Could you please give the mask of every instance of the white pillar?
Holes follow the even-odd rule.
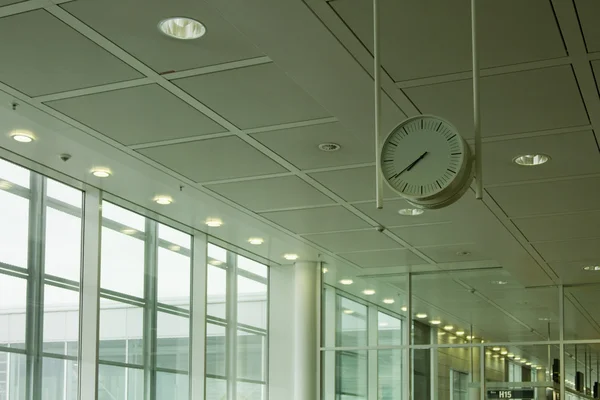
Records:
[[[297,262],[294,267],[294,307],[293,311],[294,341],[294,400],[314,400],[320,398],[318,381],[319,369],[319,342],[320,330],[319,315],[321,283],[321,273],[319,263],[313,262]]]

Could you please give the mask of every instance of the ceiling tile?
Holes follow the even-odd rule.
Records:
[[[332,204],[333,200],[323,194],[296,176],[281,177],[261,179],[238,182],[220,184],[208,185],[206,187],[239,204],[254,211],[261,211],[295,207],[300,207]]]
[[[356,137],[339,123],[330,123],[259,133],[251,136],[285,159],[301,169],[323,168],[373,162],[375,157],[370,141]],[[335,152],[324,152],[317,147],[322,143],[335,143],[340,145],[341,149]]]
[[[600,227],[600,211],[594,211],[571,214],[556,215],[513,219],[513,222],[529,241],[533,242],[538,241],[555,241],[596,237],[600,237],[600,233],[597,228]]]
[[[426,262],[409,250],[405,249],[395,249],[391,250],[386,250],[370,251],[346,253],[341,253],[340,256],[364,268],[389,267],[398,267],[412,265],[426,264]]]
[[[0,52],[4,60],[13,60],[13,62],[3,62],[0,66],[0,81],[5,83],[30,96],[37,96],[128,80],[141,77],[139,73],[44,10],[36,10],[6,17],[0,19],[0,37],[11,39],[0,41]]]
[[[417,225],[407,226],[400,228],[393,228],[389,230],[408,243],[413,246],[429,246],[465,243],[473,242],[476,237],[476,233],[471,229],[471,225],[463,222],[458,223],[446,223],[423,225]]]
[[[368,228],[369,224],[359,218],[341,206],[334,206],[332,207],[326,207],[305,209],[289,211],[282,211],[262,213],[261,215],[289,230],[299,234],[303,234],[328,232]]]
[[[598,199],[600,195],[600,177],[561,180],[538,183],[532,183],[495,187],[486,189],[509,217],[513,217],[557,213],[593,210],[600,209]]]
[[[596,52],[600,51],[600,26],[598,25],[597,16],[600,15],[600,3],[596,0],[575,0],[575,4],[580,22],[581,28],[584,34],[588,52]]]
[[[471,33],[470,4],[469,0],[400,2],[393,0],[381,0],[381,48],[383,65],[396,81],[461,72],[471,70]],[[546,0],[509,0],[505,1],[482,2],[478,8],[480,51],[480,63],[483,68],[556,58],[566,55],[562,40],[550,2]],[[337,0],[330,4],[355,34],[372,53],[373,36],[372,19],[372,6],[370,2],[359,0]]]
[[[398,214],[398,210],[405,208],[414,208],[408,203],[402,199],[385,200],[383,209],[377,209],[374,202],[353,204],[353,206],[385,227],[394,227],[436,223],[444,222],[448,222],[463,215],[460,204],[464,201],[461,199],[456,203],[443,209],[433,210],[427,210],[422,214],[418,216],[406,216]]]
[[[594,133],[590,131],[577,132],[555,135],[548,135],[519,139],[492,142],[483,144],[483,169],[485,173],[485,180],[487,184],[514,182],[547,178],[588,174],[600,173],[600,153],[597,148]],[[512,161],[518,155],[539,153],[549,155],[552,160],[536,168],[519,166]]]
[[[546,261],[550,263],[592,260],[596,260],[595,265],[600,264],[600,238],[596,238],[594,239],[583,239],[567,241],[538,243],[534,244],[535,248]]]
[[[153,142],[163,140],[188,137],[225,131],[222,127],[189,105],[158,85],[152,84],[54,101],[45,103],[49,106],[109,137],[125,145],[129,145]]]
[[[197,182],[210,181],[263,175],[288,171],[237,137],[232,136],[220,138],[137,150],[141,153],[171,169]]]
[[[173,82],[241,129],[246,129],[314,119],[331,116],[320,105],[298,86],[283,72],[273,63],[271,63],[174,80]]]
[[[375,166],[371,167],[364,167],[314,173],[309,175],[334,192],[348,202],[374,200],[375,196]],[[384,198],[394,198],[400,196],[394,193],[384,182],[383,194]]]
[[[482,246],[472,243],[442,246],[420,247],[417,249],[437,263],[477,261],[487,260],[491,260],[494,258],[487,254],[482,248]],[[462,252],[469,252],[466,255],[460,254]]]
[[[304,237],[322,247],[334,253],[370,250],[378,250],[403,247],[385,235],[373,229],[367,230],[342,232],[310,235],[305,235]]]
[[[21,3],[19,2],[27,1],[25,0],[0,0],[0,7],[12,4]]]
[[[486,136],[537,131],[551,129],[585,125],[589,123],[586,111],[581,98],[577,84],[570,66],[553,67],[484,77],[481,78],[481,103],[482,135]],[[422,113],[433,114],[447,119],[456,126],[465,138],[473,138],[472,93],[471,80],[456,81],[404,89],[405,92]]]
[[[184,70],[262,56],[261,52],[234,27],[221,17],[219,12],[209,7],[207,3],[191,0],[166,1],[160,0],[105,0],[101,1],[89,0],[80,0],[62,4],[63,8],[159,73]],[[171,16],[183,16],[198,20],[206,26],[207,32],[202,38],[195,40],[180,40],[167,37],[158,30],[157,26],[160,21]]]

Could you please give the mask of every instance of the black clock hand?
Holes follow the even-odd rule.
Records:
[[[420,161],[429,153],[426,151],[416,160],[406,168],[406,171],[409,171]]]

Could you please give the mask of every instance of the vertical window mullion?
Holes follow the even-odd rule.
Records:
[[[367,366],[367,396],[368,400],[378,400],[378,350],[367,350],[367,356],[368,363]],[[367,338],[369,346],[378,346],[378,331],[379,327],[378,322],[378,308],[372,305],[369,305],[367,311]]]
[[[43,280],[44,240],[46,207],[45,206],[45,193],[46,179],[32,171],[30,177],[31,196],[29,205],[28,250],[28,267],[26,331],[26,348],[27,352],[26,375],[26,400],[41,400],[42,374],[43,316],[43,291],[44,285]]]
[[[144,398],[147,400],[156,400],[156,370],[157,336],[157,277],[158,225],[154,220],[146,219],[146,227],[145,256],[144,265],[145,269],[144,278],[144,301],[145,299],[143,330],[144,364]]]
[[[206,330],[207,322],[206,318],[207,314],[206,310],[207,304],[207,244],[206,235],[197,233],[193,236],[192,249],[191,294],[190,327],[191,331],[190,335],[191,339],[190,373],[191,383],[190,398],[194,400],[203,400],[205,397],[205,371],[206,349]]]
[[[227,384],[228,400],[236,400],[237,394],[237,304],[237,260],[236,255],[229,251],[227,253],[227,279],[226,302],[227,311],[226,315],[227,323],[227,344],[226,348],[227,362]]]

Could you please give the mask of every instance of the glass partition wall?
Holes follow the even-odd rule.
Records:
[[[194,399],[229,400],[267,400],[268,291],[269,271],[266,265],[207,242],[205,234],[192,235],[102,199],[102,193],[93,188],[77,189],[0,159],[0,400],[71,400],[96,398],[102,400],[182,400]],[[83,317],[92,315],[97,337],[81,337]],[[204,321],[194,331],[192,322],[195,318]],[[205,370],[192,370],[191,364],[205,366]],[[85,295],[92,296],[92,302],[82,301]],[[194,274],[201,274],[206,278],[193,280]],[[203,359],[204,363],[192,363],[192,358]],[[95,238],[91,243],[84,243],[84,238]],[[87,257],[82,249],[93,249]],[[92,279],[84,280],[86,270]],[[193,282],[202,282],[201,286],[193,287]],[[202,300],[193,302],[194,296],[200,296]]]

